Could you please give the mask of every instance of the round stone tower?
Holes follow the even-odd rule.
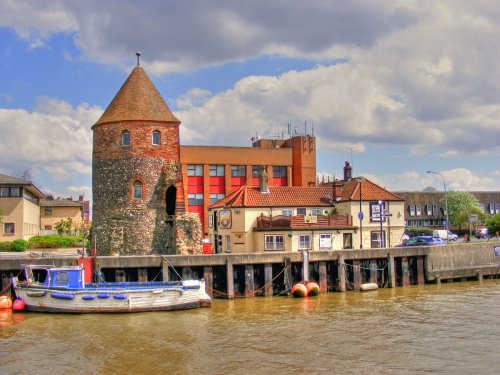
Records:
[[[184,202],[182,180],[180,169],[179,130],[180,122],[173,114],[145,72],[138,63],[99,120],[92,126],[93,134],[93,212],[92,241],[96,242],[98,255],[138,255],[155,253],[164,254],[174,254],[176,250],[175,231],[175,218],[177,214],[184,212]]]

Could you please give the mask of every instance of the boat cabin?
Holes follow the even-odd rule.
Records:
[[[84,288],[83,268],[78,266],[74,267],[57,268],[50,265],[46,266],[36,265],[27,265],[24,267],[26,280],[27,280],[29,285],[37,286],[36,285],[52,288],[75,289],[80,288]]]

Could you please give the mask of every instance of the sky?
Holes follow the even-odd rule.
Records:
[[[363,176],[392,191],[418,191],[430,186],[443,191],[444,180],[450,190],[481,191],[500,191],[500,8],[497,1],[383,0],[324,1],[268,0],[237,1],[103,0],[1,0],[0,5],[0,173],[13,176],[28,175],[46,193],[64,197],[91,196],[92,125],[97,121],[136,64],[136,51],[142,51],[140,63],[181,123],[181,145],[251,146],[251,137],[288,137],[288,123],[294,133],[314,133],[317,140],[317,171],[321,178],[342,178],[345,160],[353,164],[353,176]],[[442,174],[427,174],[428,169]]]

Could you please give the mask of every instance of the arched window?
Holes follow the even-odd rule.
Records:
[[[133,199],[142,199],[143,197],[143,185],[140,181],[136,180],[133,184]]]
[[[155,145],[160,145],[160,132],[158,131],[153,131],[152,134],[152,144]]]
[[[121,139],[122,143],[122,146],[129,146],[130,144],[130,132],[126,130],[125,129],[122,133]]]

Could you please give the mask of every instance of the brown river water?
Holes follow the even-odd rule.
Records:
[[[364,292],[330,293],[307,299],[284,297],[226,300],[215,300],[211,308],[172,312],[117,314],[72,315],[32,313],[0,313],[0,374],[291,374],[500,374],[500,279],[483,281],[407,287]]]

